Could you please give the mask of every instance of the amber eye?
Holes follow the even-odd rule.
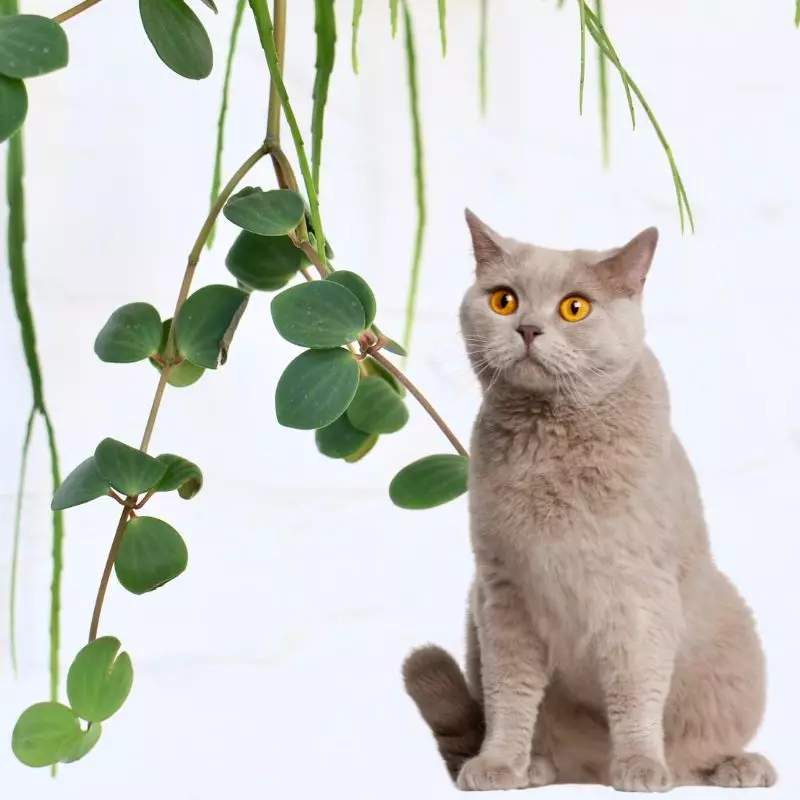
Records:
[[[504,288],[494,291],[490,298],[490,306],[494,312],[500,315],[511,315],[518,309],[518,301],[516,295],[509,289]]]
[[[578,322],[586,318],[591,310],[591,304],[589,300],[584,297],[577,295],[565,297],[561,302],[559,308],[559,313],[564,320],[570,322]]]

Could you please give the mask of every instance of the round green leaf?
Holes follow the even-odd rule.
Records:
[[[278,333],[285,339],[297,345],[317,349],[334,348],[354,341],[365,327],[363,309],[357,297],[343,286],[326,281],[314,281],[289,288],[274,297],[271,303],[271,314]]]
[[[69,669],[67,679],[67,693],[72,710],[82,718],[93,723],[101,722],[109,718],[121,708],[130,693],[133,681],[133,669],[130,657],[127,652],[119,653],[121,641],[111,636],[105,636],[92,641],[80,650]]]
[[[28,97],[25,85],[21,80],[9,78],[0,74],[0,142],[7,140],[21,128],[26,118],[28,107]]]
[[[372,324],[376,315],[376,301],[373,292],[365,280],[359,274],[344,270],[339,270],[328,275],[326,280],[334,282],[344,286],[348,289],[357,297],[361,304],[364,311],[365,319],[365,328],[369,328]]]
[[[348,420],[347,414],[343,414],[331,424],[317,430],[315,434],[316,446],[320,453],[330,458],[343,459],[356,453],[367,443],[371,436],[355,428]]]
[[[192,498],[201,490],[203,483],[203,477],[200,468],[195,464],[179,456],[171,454],[160,454],[156,459],[167,465],[167,471],[155,487],[156,492],[167,492],[177,490],[180,497],[187,500]]]
[[[353,464],[363,459],[376,445],[379,439],[379,435],[371,435],[357,451],[350,455],[345,457],[345,462],[349,464]]]
[[[332,423],[346,410],[357,390],[359,379],[359,368],[354,356],[347,350],[339,348],[328,350],[310,350],[303,353],[291,362],[281,376],[276,387],[275,402],[278,422],[287,427],[306,430],[321,428]]]
[[[185,542],[178,532],[164,521],[152,517],[140,516],[129,520],[122,538],[115,562],[115,571],[118,579],[124,588],[135,594],[143,594],[154,590],[164,585],[178,576],[186,569],[188,561],[188,552]]]
[[[97,356],[103,361],[111,363],[132,363],[145,359],[158,350],[162,334],[162,325],[159,313],[152,305],[140,302],[125,305],[114,311],[99,333],[95,341],[94,350]]]
[[[70,743],[61,750],[58,761],[62,763],[72,763],[81,759],[91,751],[97,743],[102,733],[102,725],[99,723],[94,723],[89,725],[88,729],[82,733],[81,739],[75,744]]]
[[[59,703],[51,702],[36,703],[24,711],[19,718],[12,732],[12,750],[19,761],[30,767],[44,767],[57,763],[65,754],[69,754],[79,747],[84,735],[77,715],[69,708]]]
[[[161,60],[175,72],[185,78],[197,80],[205,78],[211,73],[213,66],[213,49],[207,32],[199,19],[183,0],[139,0],[140,15],[146,34]]]
[[[134,496],[147,492],[159,482],[167,470],[167,465],[141,451],[112,438],[106,438],[96,447],[94,460],[98,473],[116,490],[127,496]]]
[[[238,235],[226,257],[226,267],[235,278],[245,285],[259,291],[275,291],[286,285],[297,273],[300,269],[309,263],[303,252],[292,243],[288,236],[261,236],[244,231]]]
[[[185,359],[178,364],[172,366],[167,377],[167,383],[174,387],[180,388],[192,385],[198,381],[204,373],[205,369],[194,364]],[[157,352],[160,357],[164,357],[171,325],[171,319],[167,319],[162,324],[162,334],[160,343]],[[148,359],[152,365],[161,373],[163,366],[151,357]]]
[[[261,236],[283,236],[294,230],[303,218],[304,212],[304,200],[295,192],[283,189],[266,191],[249,187],[230,198],[222,211],[228,220],[242,229]]]
[[[95,464],[94,456],[91,456],[81,463],[66,477],[53,496],[51,503],[51,509],[57,511],[83,504],[108,494],[110,488],[109,481],[102,477]]]
[[[69,49],[67,37],[61,26],[47,17],[27,14],[0,17],[0,74],[13,78],[26,79],[50,73],[66,66],[69,58]]]
[[[403,468],[395,477],[391,483],[389,491],[392,502],[399,507],[407,509],[428,509],[451,501],[467,491],[468,459],[460,455],[450,454],[442,454],[425,457]]]
[[[406,397],[407,391],[403,384],[379,362],[371,358],[364,360],[364,364],[368,374],[378,376],[387,382],[397,393],[401,397]]]
[[[235,327],[249,299],[248,293],[235,287],[224,285],[208,285],[194,292],[183,305],[176,320],[175,339],[178,352],[195,365],[215,370],[224,360],[230,334]]]
[[[409,415],[405,403],[395,390],[382,377],[362,377],[355,397],[346,412],[352,425],[358,429],[370,434],[387,434],[397,432],[407,423]]]

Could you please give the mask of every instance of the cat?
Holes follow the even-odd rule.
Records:
[[[745,749],[761,724],[766,702],[765,659],[750,609],[712,559],[695,473],[671,425],[667,387],[657,359],[646,344],[641,296],[658,242],[658,230],[648,227],[620,249],[601,251],[545,249],[501,236],[466,209],[477,274],[462,302],[460,320],[469,359],[482,387],[482,403],[472,435],[468,499],[476,573],[468,604],[466,677],[450,654],[432,645],[412,651],[402,668],[406,689],[433,732],[452,779],[463,790],[514,789],[558,783],[598,783],[626,791],[665,791],[675,786],[767,787],[776,782],[776,771],[765,757]]]

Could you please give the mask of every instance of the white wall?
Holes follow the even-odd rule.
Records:
[[[676,153],[696,215],[698,235],[681,237],[667,162],[644,116],[632,134],[617,80],[613,82],[613,170],[601,170],[593,47],[584,119],[577,116],[579,37],[576,9],[555,12],[555,2],[492,1],[489,118],[482,122],[477,111],[477,0],[450,0],[450,56],[440,59],[434,2],[415,0],[430,211],[417,333],[409,372],[465,439],[479,400],[458,339],[456,309],[472,269],[461,209],[467,203],[499,230],[546,245],[602,247],[621,243],[648,224],[660,226],[662,239],[647,297],[651,341],[669,374],[675,421],[699,472],[716,553],[754,606],[769,656],[771,698],[759,746],[775,760],[783,779],[771,797],[794,797],[799,786],[796,744],[798,464],[797,365],[800,282],[797,254],[800,34],[792,25],[792,3],[608,0],[608,24],[620,54],[652,103]],[[250,305],[227,366],[189,390],[168,391],[152,447],[184,454],[204,467],[206,487],[192,503],[161,497],[153,508],[183,531],[191,549],[188,573],[161,591],[138,599],[111,584],[101,631],[120,637],[136,664],[135,690],[87,760],[62,769],[57,783],[16,763],[7,745],[0,747],[0,786],[13,796],[83,798],[103,789],[122,799],[245,797],[437,798],[452,792],[430,737],[401,689],[398,666],[409,647],[431,639],[460,653],[464,596],[471,572],[464,501],[417,515],[392,508],[385,487],[400,465],[430,452],[446,451],[446,442],[417,408],[407,430],[386,440],[356,468],[321,458],[308,435],[278,427],[271,398],[277,377],[295,350],[272,331],[266,296]],[[201,11],[218,47],[214,77],[197,85],[174,76],[157,60],[138,24],[136,4],[108,2],[67,24],[73,53],[69,70],[32,83],[27,143],[31,289],[46,383],[67,472],[108,435],[135,443],[141,434],[157,375],[148,365],[104,366],[91,353],[94,336],[114,307],[144,299],[171,313],[186,255],[205,213],[224,49],[232,3],[222,1],[219,19]],[[364,272],[377,291],[381,327],[400,335],[414,219],[403,45],[389,37],[387,2],[367,1],[361,27],[361,77],[349,69],[350,3],[340,2],[340,49],[328,112],[322,195],[324,218],[341,266]],[[12,680],[4,624],[0,625],[0,740],[7,742],[19,711],[46,696],[49,559],[48,476],[42,432],[37,430],[25,508],[19,605],[21,675]],[[96,503],[68,512],[63,627],[64,667],[85,640],[93,599],[117,515],[110,504]],[[8,290],[0,291],[0,361],[4,376],[0,439],[0,589],[6,592],[19,443],[30,398]],[[248,21],[237,63],[225,171],[230,173],[262,136],[267,84],[262,56]],[[286,77],[301,120],[308,121],[314,57],[312,3],[291,2]],[[229,280],[222,261],[235,232],[227,223],[198,271],[198,284]],[[27,10],[53,13],[53,3],[30,2]],[[266,163],[257,176],[266,187],[273,181]],[[597,796],[600,789],[555,791]]]

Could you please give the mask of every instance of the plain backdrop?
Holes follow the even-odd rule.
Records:
[[[662,238],[646,295],[649,337],[669,377],[676,426],[698,470],[716,556],[755,609],[769,661],[769,709],[756,745],[775,761],[782,778],[770,797],[795,798],[800,787],[796,750],[798,703],[798,409],[800,108],[800,40],[790,0],[756,3],[607,0],[607,24],[619,53],[650,101],[672,145],[695,212],[697,234],[681,236],[668,162],[643,112],[632,133],[620,84],[612,70],[612,169],[602,169],[597,105],[595,47],[589,42],[586,108],[578,115],[579,27],[575,3],[491,1],[488,116],[481,119],[478,102],[478,0],[450,0],[448,56],[442,60],[434,1],[414,0],[429,216],[410,373],[465,441],[480,399],[459,340],[456,309],[473,270],[462,208],[467,204],[499,231],[548,246],[603,248],[623,243],[647,225],[658,225]],[[219,796],[431,800],[455,796],[432,740],[401,687],[399,665],[411,646],[434,640],[461,656],[465,595],[472,571],[464,499],[430,512],[405,512],[390,505],[386,486],[400,466],[448,445],[429,419],[414,405],[407,429],[383,440],[367,460],[353,467],[318,456],[312,435],[278,427],[272,410],[275,382],[296,349],[279,339],[270,324],[268,295],[253,298],[226,366],[189,389],[167,391],[152,450],[180,453],[202,465],[206,487],[192,503],[161,496],[150,508],[183,532],[191,552],[188,572],[161,591],[135,598],[112,581],[100,628],[130,651],[137,672],[132,693],[89,758],[61,769],[58,781],[15,762],[7,743],[19,712],[46,696],[50,549],[48,466],[43,431],[37,428],[24,506],[19,595],[20,678],[12,678],[6,633],[8,576],[19,451],[31,395],[7,285],[0,292],[0,362],[3,384],[0,424],[0,792],[12,797],[213,799]],[[175,76],[158,60],[140,27],[136,3],[106,1],[68,24],[72,64],[59,74],[30,82],[31,108],[26,134],[30,282],[48,399],[57,428],[66,473],[108,435],[138,444],[158,375],[149,365],[104,365],[92,353],[93,338],[114,308],[141,299],[170,316],[189,249],[206,213],[224,56],[233,3],[221,0],[218,18],[194,2],[216,45],[216,66],[210,79],[195,84]],[[328,109],[321,188],[323,215],[340,266],[364,273],[377,293],[381,327],[400,336],[415,222],[410,125],[402,35],[391,39],[387,2],[366,0],[361,27],[359,77],[349,67],[351,3],[338,2],[339,49]],[[118,514],[109,500],[67,512],[62,645],[63,672],[85,640],[98,581]],[[248,16],[235,66],[224,170],[228,176],[263,137],[268,83],[264,61]],[[306,134],[314,73],[313,2],[291,0],[286,80]],[[223,259],[236,231],[226,222],[199,266],[196,285],[230,281]],[[538,790],[548,797],[610,797],[610,789],[561,787]],[[52,15],[58,3],[30,2],[25,9]],[[250,182],[274,186],[266,162]],[[684,798],[716,795],[716,789],[679,789]]]

